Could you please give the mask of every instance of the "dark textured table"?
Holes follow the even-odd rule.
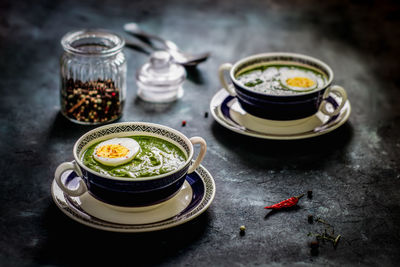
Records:
[[[399,3],[384,1],[217,1],[19,1],[3,0],[0,4],[0,112],[1,154],[0,205],[0,266],[63,266],[86,265],[131,266],[144,265],[231,266],[270,265],[274,266],[347,265],[396,266],[400,260],[400,113],[399,96],[400,22]],[[111,233],[86,227],[72,220],[59,211],[51,199],[50,188],[55,168],[63,161],[72,160],[72,146],[79,136],[94,127],[76,125],[63,118],[59,112],[59,60],[62,50],[59,41],[65,32],[82,28],[105,28],[122,33],[122,25],[129,21],[139,22],[145,29],[173,40],[186,51],[212,51],[212,57],[189,74],[183,98],[171,105],[157,106],[144,103],[136,98],[135,72],[147,59],[145,55],[129,49],[124,50],[128,61],[128,93],[122,121],[145,121],[159,123],[178,129],[188,136],[200,135],[208,141],[208,151],[203,164],[213,175],[217,188],[216,198],[208,210],[196,219],[178,227],[157,232],[138,234]],[[348,122],[337,130],[320,137],[295,141],[273,141],[256,139],[233,133],[216,123],[212,117],[204,118],[212,97],[220,87],[217,76],[218,66],[224,62],[235,61],[252,53],[284,51],[308,54],[327,62],[335,71],[335,83],[346,87],[352,107],[352,113]],[[308,214],[328,220],[343,237],[335,250],[330,242],[320,244],[318,256],[310,255],[308,232],[318,232],[322,224],[306,222]],[[308,191],[313,190],[313,199],[301,198],[298,208],[268,215],[263,206]],[[239,235],[239,225],[246,225],[246,235]],[[186,127],[181,126],[182,119],[187,121]]]

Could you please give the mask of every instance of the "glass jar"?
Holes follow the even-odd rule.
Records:
[[[68,33],[62,38],[61,43],[64,49],[64,53],[61,58],[60,70],[61,74],[61,89],[60,93],[61,109],[62,114],[70,120],[77,123],[84,124],[100,124],[116,120],[121,116],[126,95],[126,84],[127,66],[125,57],[122,51],[125,43],[124,39],[118,35],[104,30],[82,30]]]

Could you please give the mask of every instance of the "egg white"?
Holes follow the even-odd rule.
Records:
[[[294,69],[296,70],[287,70],[283,71],[281,70],[280,82],[283,87],[294,91],[303,92],[312,90],[318,87],[318,78],[315,74],[311,72],[307,72]],[[287,84],[287,80],[295,77],[302,77],[307,78],[313,81],[315,83],[311,86],[307,87],[297,87]]]
[[[140,149],[140,145],[134,140],[131,138],[114,138],[102,142],[97,145],[94,150],[93,155],[94,159],[104,165],[111,166],[116,166],[124,164],[132,160],[138,153]],[[99,148],[106,145],[120,145],[126,147],[129,151],[127,155],[122,157],[116,158],[110,158],[97,156],[96,153],[98,149]]]

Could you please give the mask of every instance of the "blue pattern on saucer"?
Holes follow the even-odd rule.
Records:
[[[230,114],[230,106],[229,104],[231,100],[235,98],[235,97],[228,95],[223,101],[221,104],[220,108],[223,115],[230,120],[238,124],[238,123],[234,121]],[[336,101],[332,96],[328,96],[326,99],[327,102],[331,103],[334,108],[337,108],[339,105]],[[340,114],[338,114],[336,115],[331,117],[325,124],[328,124],[333,121],[337,119]]]
[[[189,184],[191,187],[193,192],[193,196],[191,201],[189,205],[179,214],[183,214],[186,213],[191,210],[201,201],[204,195],[204,191],[205,191],[204,185],[199,175],[195,172],[186,175],[186,180]],[[68,187],[73,189],[73,188],[77,187],[79,181],[79,177],[76,173],[72,171],[68,176],[66,179],[65,183]],[[65,194],[66,198],[70,197]],[[168,198],[163,201],[169,200],[169,196]],[[163,202],[162,200],[158,203]],[[96,198],[93,194],[92,196]]]
[[[230,110],[233,104],[237,101],[234,97],[230,96],[225,89],[220,89],[213,97],[210,102],[210,110],[212,115],[218,124],[230,130],[239,134],[258,138],[274,140],[295,140],[316,137],[331,132],[344,124],[348,120],[351,113],[351,104],[349,100],[347,100],[344,106],[341,110],[338,116],[333,116],[333,118],[327,118],[318,126],[312,130],[303,133],[291,134],[276,134],[268,132],[261,132],[249,129],[239,123],[232,118],[230,114]],[[337,107],[338,103],[332,95],[331,93],[328,100],[334,107]]]
[[[120,224],[102,220],[91,215],[84,211],[81,207],[60,189],[54,180],[52,186],[52,193],[53,199],[62,212],[74,220],[87,226],[103,230],[118,232],[147,232],[165,229],[176,226],[191,220],[203,213],[209,206],[213,200],[215,195],[215,183],[211,175],[201,164],[196,170],[196,171],[186,176],[186,180],[191,187],[193,192],[191,201],[187,207],[180,213],[171,217],[172,218],[161,221],[147,224]],[[79,180],[74,172],[66,177],[66,184],[72,188],[77,186]]]

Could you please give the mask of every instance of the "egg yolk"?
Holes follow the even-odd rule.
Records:
[[[287,85],[294,87],[295,87],[307,88],[312,86],[316,83],[313,80],[306,77],[294,77],[286,80]]]
[[[129,153],[129,149],[119,144],[110,144],[99,147],[96,151],[96,155],[99,157],[108,158],[119,158],[124,157]]]

